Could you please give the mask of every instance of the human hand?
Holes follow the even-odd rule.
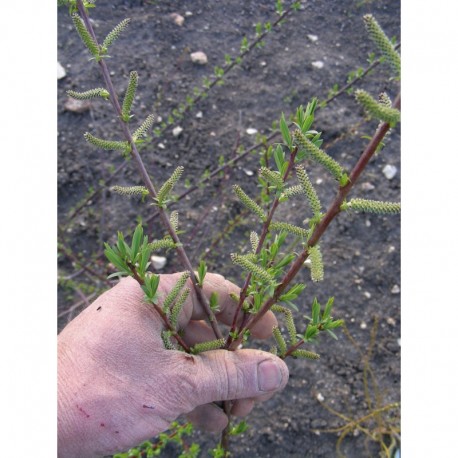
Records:
[[[231,413],[240,416],[248,414],[256,401],[267,399],[287,384],[289,370],[283,361],[272,354],[252,349],[232,351],[218,350],[192,355],[179,351],[165,349],[161,337],[163,322],[156,311],[143,301],[144,293],[135,280],[127,278],[101,296],[69,324],[58,336],[58,426],[59,456],[64,458],[101,456],[125,450],[166,430],[174,419],[185,413],[193,423],[210,430],[220,431],[227,425],[227,416],[212,401],[235,400]],[[212,330],[202,321],[206,316],[192,290],[178,320],[180,328],[184,329],[184,340],[190,345],[215,338]],[[219,322],[230,325],[236,308],[228,293],[239,293],[239,288],[219,275],[206,274],[203,291],[208,298],[213,290],[218,294],[220,311],[216,316]],[[277,322],[274,315],[269,311],[252,330],[252,336],[260,338],[268,338]],[[166,295],[174,285],[181,274],[161,275],[159,291]]]

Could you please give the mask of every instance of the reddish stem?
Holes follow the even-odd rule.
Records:
[[[300,255],[296,259],[275,290],[273,296],[266,301],[256,315],[251,315],[240,331],[241,336],[245,330],[252,328],[278,300],[281,295],[302,268],[303,264],[308,257],[309,253],[308,249],[316,245],[328,227],[331,222],[341,210],[341,206],[344,201],[377,149],[390,127],[389,123],[383,122],[379,126],[369,143],[366,147],[350,174],[348,183],[344,186],[340,187],[336,197],[326,213],[320,222],[316,227],[306,246]],[[400,92],[393,103],[393,108],[400,109]],[[232,342],[230,349],[234,350],[240,342],[240,336],[237,340]]]
[[[273,202],[266,220],[263,225],[257,248],[255,254],[259,254],[262,248],[269,231],[269,227],[275,212],[280,202],[278,197],[276,197]],[[251,279],[252,275],[250,271],[247,276],[241,291],[238,305],[233,320],[231,328],[231,333],[236,332],[238,317],[244,302],[247,296],[247,292]],[[294,165],[296,154],[297,156],[298,149],[296,146],[291,153],[287,168],[283,176],[283,181],[286,182]],[[226,343],[225,348],[230,348],[233,338],[229,335]],[[242,322],[242,327],[245,325]]]
[[[98,62],[107,88],[110,94],[110,100],[117,114],[123,134],[131,147],[131,154],[134,160],[140,175],[149,193],[150,198],[155,202],[157,195],[155,188],[140,156],[127,123],[122,120],[122,110],[105,61],[102,59]],[[224,338],[218,326],[217,321],[211,309],[207,300],[198,284],[192,265],[165,211],[159,207],[158,209],[159,215],[164,226],[177,246],[176,250],[183,266],[189,272],[198,300],[206,313],[207,317],[217,339]],[[77,0],[78,9],[85,24],[87,29],[95,43],[99,46],[94,32],[83,4],[81,0]]]

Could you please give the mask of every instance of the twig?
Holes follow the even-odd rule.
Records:
[[[104,59],[100,59],[98,63],[108,91],[110,94],[110,100],[117,115],[123,135],[128,142],[131,148],[131,153],[144,184],[148,190],[150,198],[155,202],[157,193],[141,158],[128,126],[122,119],[122,110],[113,84],[106,63]],[[171,224],[167,214],[160,206],[158,210],[161,221],[176,245],[176,250],[183,266],[186,270],[190,272],[190,277],[194,287],[196,295],[206,314],[216,337],[223,338],[216,319],[211,309],[207,300],[198,284],[193,268],[175,230]],[[96,37],[84,6],[82,0],[77,0],[78,9],[87,29],[95,43],[99,46]]]
[[[340,208],[345,199],[372,157],[375,153],[379,145],[391,126],[385,122],[380,124],[372,138],[349,175],[349,182],[344,186],[339,188],[337,195],[328,210],[315,229],[302,253],[298,256],[275,290],[273,296],[264,303],[257,314],[250,316],[244,327],[240,331],[240,335],[246,330],[252,328],[278,300],[280,296],[286,288],[292,281],[302,267],[309,254],[309,248],[316,245],[328,227],[331,222],[340,212]],[[393,103],[394,108],[400,109],[400,92]],[[240,341],[240,337],[231,344],[231,349],[235,349]]]

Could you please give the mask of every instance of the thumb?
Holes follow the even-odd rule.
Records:
[[[188,394],[195,399],[189,400],[196,406],[216,401],[257,397],[283,389],[287,383],[289,375],[287,365],[279,358],[269,353],[258,350],[247,349],[235,351],[217,350],[205,352],[195,357],[195,363],[194,370],[188,372],[190,385],[197,388]]]

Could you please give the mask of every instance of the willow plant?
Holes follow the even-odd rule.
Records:
[[[68,0],[71,16],[78,33],[101,72],[105,86],[84,92],[69,91],[67,95],[79,99],[100,98],[111,103],[119,123],[120,138],[113,140],[99,138],[88,132],[83,136],[92,147],[118,151],[126,158],[134,160],[144,186],[113,186],[112,191],[128,196],[139,195],[153,204],[167,233],[161,240],[150,241],[141,224],[136,227],[129,243],[120,231],[114,245],[105,244],[105,255],[118,270],[109,277],[132,276],[144,290],[144,299],[161,317],[164,324],[162,339],[165,347],[193,354],[221,348],[234,352],[240,344],[249,345],[251,328],[270,310],[283,319],[287,332],[286,336],[278,327],[273,328],[274,343],[270,351],[280,357],[318,359],[319,355],[306,347],[323,333],[337,338],[334,332],[344,321],[333,318],[334,297],[329,298],[324,305],[314,298],[306,323],[296,323],[291,310],[297,310],[297,300],[307,284],[295,281],[296,275],[310,265],[310,280],[316,282],[324,280],[324,268],[320,242],[331,221],[342,211],[366,212],[391,214],[400,212],[400,204],[347,197],[369,161],[379,148],[384,137],[400,120],[400,94],[392,103],[385,93],[376,99],[362,89],[355,92],[356,99],[371,116],[379,120],[380,124],[352,170],[347,170],[321,148],[324,141],[313,126],[318,100],[313,98],[306,106],[299,106],[290,124],[282,114],[279,123],[283,142],[270,145],[259,170],[258,179],[268,198],[261,204],[238,184],[233,185],[234,194],[258,222],[247,241],[249,253],[228,253],[226,262],[232,262],[247,273],[239,296],[233,298],[236,311],[229,333],[224,336],[217,323],[218,297],[214,294],[208,302],[202,292],[208,266],[202,261],[198,267],[192,265],[179,238],[180,228],[178,212],[168,210],[174,188],[184,173],[184,167],[180,165],[162,185],[154,185],[138,152],[138,147],[153,126],[155,116],[151,114],[136,128],[131,127],[133,107],[139,76],[135,71],[130,73],[128,86],[121,102],[113,85],[106,61],[111,47],[129,24],[128,18],[116,25],[100,44],[89,21],[88,8],[95,4],[81,0]],[[178,317],[190,291],[193,287],[214,332],[214,339],[189,347],[178,331]],[[176,251],[183,267],[183,273],[165,298],[159,298],[157,292],[162,277],[149,270],[152,253],[161,249],[172,249]],[[399,54],[372,16],[366,15],[364,19],[369,35],[399,79],[400,73]],[[330,206],[325,210],[306,170],[314,164],[322,168],[335,179],[336,195]],[[287,206],[299,196],[308,203],[309,216],[303,227],[277,218],[279,206]],[[222,434],[220,445],[214,450],[214,456],[229,456],[229,440],[234,428],[229,424]],[[286,250],[288,237],[299,238],[301,248],[297,253]],[[230,418],[232,402],[226,401],[223,408]],[[277,2],[277,13],[283,15],[282,2]]]

